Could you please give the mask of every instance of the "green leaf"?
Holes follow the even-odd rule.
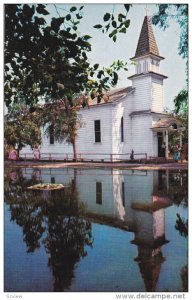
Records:
[[[126,28],[125,27],[123,28],[118,32],[122,33],[126,33]]]
[[[44,18],[41,18],[35,17],[35,20],[36,24],[40,25],[44,25],[46,22]]]
[[[79,10],[82,10],[84,7],[85,6],[81,6]]]
[[[76,13],[76,18],[79,20],[83,18],[81,15],[77,14]]]
[[[113,37],[113,41],[116,42],[117,36],[115,34]]]
[[[109,13],[106,13],[103,18],[103,19],[105,22],[109,20],[111,16]]]
[[[129,19],[125,21],[124,24],[126,28],[128,28],[130,24],[130,19]]]
[[[74,6],[70,8],[70,12],[73,12],[77,10],[78,9]]]
[[[108,23],[105,27],[106,29],[106,33],[108,31],[110,27],[110,23]]]
[[[85,40],[89,40],[87,39],[93,38],[91,36],[87,35],[83,36],[84,41]]]
[[[96,64],[92,67],[94,67],[94,70],[98,69],[99,65],[100,64]]]
[[[115,29],[117,26],[117,25],[116,21],[112,21],[112,25]]]
[[[46,10],[45,9],[45,5],[39,4],[38,5],[36,9],[37,13],[45,15],[48,15],[50,13]]]
[[[112,31],[109,35],[110,39],[112,37],[116,34],[117,34],[117,29],[116,29]]]
[[[124,6],[127,12],[128,12],[130,8],[130,4],[124,4]]]
[[[125,15],[124,15],[120,13],[118,16],[118,21],[121,22],[122,22],[123,18],[126,18]]]
[[[71,15],[69,13],[67,16],[66,14],[66,19],[67,21],[71,20]]]
[[[23,7],[23,13],[30,19],[33,15],[35,11],[34,6],[30,7],[29,5],[25,4]]]
[[[52,18],[51,24],[51,28],[56,32],[58,32],[61,25],[64,21],[64,17],[60,18]]]
[[[101,29],[102,27],[102,25],[99,24],[92,26],[97,29]]]
[[[104,76],[104,72],[102,70],[98,72],[97,78],[100,79],[103,74]]]
[[[114,82],[114,84],[116,84],[118,80],[118,74],[115,72],[113,72]]]

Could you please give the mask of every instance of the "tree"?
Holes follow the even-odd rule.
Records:
[[[41,121],[39,117],[35,112],[31,113],[29,113],[28,108],[26,105],[21,103],[22,104],[15,104],[11,106],[9,114],[7,116],[7,120],[5,123],[4,132],[5,144],[9,146],[9,147],[13,147],[16,148],[18,156],[19,156],[19,152],[24,146],[29,145],[32,149],[35,145],[39,145],[41,142],[41,131],[40,129]]]
[[[174,99],[175,106],[175,110],[176,114],[186,115],[188,112],[188,90],[185,88],[184,87]]]
[[[157,4],[158,10],[158,12],[152,17],[152,21],[154,25],[157,25],[164,30],[169,27],[169,21],[170,19],[174,19],[178,24],[180,28],[181,32],[180,33],[180,40],[178,48],[178,53],[185,59],[189,58],[188,57],[188,5],[186,4],[159,4],[158,6]]]
[[[188,86],[188,5],[186,4],[161,4],[156,6],[158,6],[158,12],[152,17],[152,21],[154,25],[157,25],[164,30],[169,26],[169,20],[174,19],[178,24],[180,28],[180,40],[178,48],[178,53],[182,58],[186,59],[186,78],[187,76],[186,82]],[[188,87],[184,87],[175,98],[174,100],[175,106],[175,110],[176,114],[182,115],[182,116],[187,114],[188,108]]]
[[[82,17],[83,5],[79,8],[72,6],[69,12],[65,13],[63,17],[52,18],[49,25],[45,16],[50,15],[45,5],[41,4],[31,5],[26,4],[22,5],[11,4],[5,4],[5,100],[7,107],[13,102],[19,102],[20,96],[25,96],[26,103],[33,107],[39,100],[41,96],[47,101],[71,97],[71,95],[77,95],[95,90],[101,95],[102,91],[108,89],[109,85],[117,85],[118,76],[113,64],[108,72],[108,76],[104,76],[104,69],[99,69],[98,63],[91,67],[86,54],[91,51],[91,46],[90,42],[91,36],[87,35],[80,35],[78,32],[78,26]],[[58,13],[56,5],[55,7]]]
[[[11,4],[5,4],[5,102],[9,110],[13,103],[18,103],[23,99],[32,112],[36,105],[40,100],[51,103],[53,108],[55,102],[59,101],[65,103],[65,112],[54,115],[48,113],[45,119],[47,123],[52,123],[54,118],[55,131],[57,140],[62,140],[67,139],[68,142],[72,142],[74,150],[74,158],[76,157],[75,150],[76,122],[78,118],[75,110],[74,99],[85,97],[88,95],[92,98],[97,97],[99,102],[104,92],[117,84],[118,76],[117,71],[122,68],[126,69],[126,65],[119,60],[107,68],[99,68],[99,64],[95,63],[92,67],[88,60],[87,53],[91,51],[91,46],[90,42],[91,36],[87,35],[80,35],[78,32],[78,26],[82,17],[83,6],[80,7],[72,6],[69,11],[60,16],[56,5],[54,5],[59,18],[52,17],[49,24],[45,16],[49,15],[46,5],[41,4],[31,5],[26,4],[22,5]],[[61,117],[65,118],[63,127]],[[81,104],[86,106],[86,100]],[[71,126],[66,126],[67,123]]]
[[[73,148],[74,158],[75,162],[77,160],[76,145],[76,139],[78,130],[83,124],[80,116],[78,113],[79,107],[78,103],[74,104],[73,107],[69,107],[68,103],[66,104],[67,100],[65,101],[61,101],[44,105],[43,109],[40,110],[41,117],[43,121],[43,125],[45,126],[45,134],[47,137],[53,134],[54,138],[57,142],[66,142],[72,144]],[[52,128],[52,132],[50,132],[50,125]]]
[[[38,182],[34,175],[27,179],[23,175],[20,169],[16,169],[17,175],[17,180],[15,181],[8,179],[10,174],[6,174],[8,183],[5,189],[5,195],[6,203],[10,205],[11,220],[21,227],[23,232],[23,240],[26,245],[26,249],[27,253],[33,253],[41,247],[44,247],[48,256],[48,265],[53,275],[53,291],[60,292],[64,291],[70,288],[71,283],[74,276],[75,266],[81,259],[87,255],[87,246],[91,247],[93,243],[91,222],[83,217],[85,210],[85,205],[80,201],[78,192],[76,186],[71,182],[65,190],[48,191],[48,193],[43,193],[43,191],[38,191],[26,190],[26,187]]]

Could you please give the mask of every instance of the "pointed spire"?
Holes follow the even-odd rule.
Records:
[[[159,51],[156,42],[153,32],[150,19],[149,16],[146,15],[144,19],[138,42],[136,51],[134,59],[148,54],[153,54],[159,56]]]

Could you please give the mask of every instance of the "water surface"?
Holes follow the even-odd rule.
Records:
[[[53,291],[112,292],[161,292],[165,291],[174,292],[187,291],[188,239],[187,221],[188,215],[187,185],[188,181],[187,173],[178,171],[142,171],[103,169],[38,169],[23,168],[5,170],[5,192],[4,233],[4,288],[6,292],[49,292]],[[47,183],[62,183],[66,188],[62,191],[41,191],[35,192],[26,189],[30,186],[42,182]]]

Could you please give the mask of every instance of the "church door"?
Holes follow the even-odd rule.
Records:
[[[162,149],[163,137],[163,133],[162,132],[158,132],[157,134],[158,140],[158,157],[163,157]]]

